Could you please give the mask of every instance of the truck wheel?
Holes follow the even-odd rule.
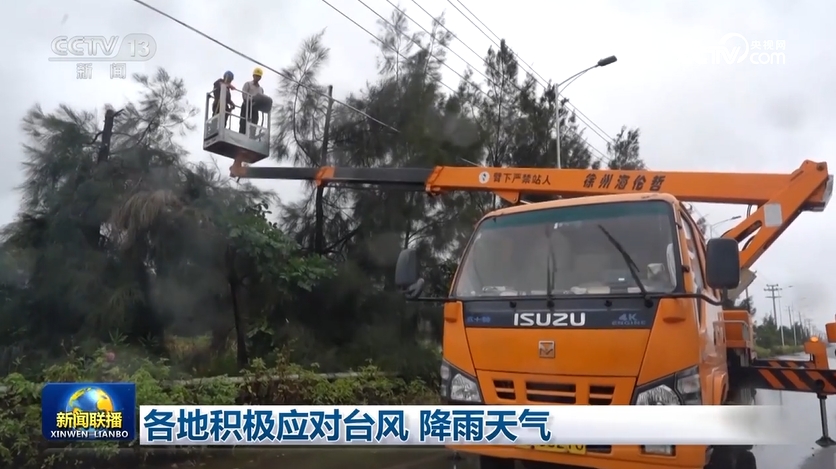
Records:
[[[515,461],[512,459],[504,459],[486,456],[480,456],[479,461],[479,469],[514,469],[515,465]]]
[[[757,469],[757,461],[755,455],[749,451],[745,451],[738,454],[736,464],[734,467],[736,469]]]
[[[715,446],[713,449],[710,461],[705,467],[704,469],[738,469],[735,464],[735,455],[732,447],[726,446]]]

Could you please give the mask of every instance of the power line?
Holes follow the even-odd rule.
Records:
[[[566,105],[578,115],[584,118],[578,117],[579,120],[587,125],[590,130],[609,144],[614,143],[615,139],[608,134],[596,124],[587,116],[580,111],[577,107],[567,102]],[[494,44],[499,47],[499,44],[479,27],[470,17],[462,12],[451,0],[447,0],[453,7]],[[494,32],[482,21],[460,0],[456,0],[471,16],[497,38],[502,39]],[[529,68],[530,72],[545,81],[540,74],[535,71],[532,66],[527,63],[517,54],[513,51],[510,53],[520,62]],[[540,83],[546,90],[546,85],[541,82]],[[704,216],[697,211],[698,215],[704,218]],[[411,1],[417,4],[416,0]],[[612,160],[607,158],[608,162]],[[600,132],[596,131],[596,127]]]
[[[450,0],[447,0],[449,4],[474,26],[478,31],[484,35],[497,47],[501,47],[499,42],[498,43],[480,28],[475,22]],[[512,51],[512,55],[520,62],[528,68],[532,74],[537,76],[543,81],[547,82],[548,81],[541,76],[525,61],[517,54]],[[501,38],[492,31],[474,14],[460,1],[458,3],[473,16],[474,19],[491,32],[495,37],[501,41]],[[542,86],[546,86],[541,84]]]
[[[132,0],[136,3],[182,26],[245,59],[273,72],[289,81],[307,89],[315,94],[328,98],[327,93],[314,87],[310,87],[289,75],[273,68],[209,35],[200,30],[169,14],[140,0]],[[398,129],[343,101],[334,99],[334,102],[341,105],[354,112],[396,133],[401,133]],[[376,39],[382,43],[382,40],[325,0],[322,1]],[[439,81],[441,85],[455,93],[456,90],[445,84]],[[604,157],[606,157],[594,147],[584,142],[591,148]],[[479,92],[484,93],[479,87],[469,83]],[[464,79],[463,76],[451,68],[452,71]],[[438,61],[446,66],[450,67],[442,61]],[[405,57],[398,52],[401,57]],[[375,11],[366,5],[369,8],[374,12]]]
[[[382,39],[368,29],[361,25],[355,20],[326,0],[321,1],[380,43],[391,50],[401,58],[407,59],[398,49],[388,44]],[[439,63],[448,68],[459,76],[462,80],[466,81],[465,77],[441,60],[440,60],[428,50],[407,36],[404,36],[424,51],[428,53],[429,56],[439,61]],[[357,1],[371,11],[381,19],[391,25],[388,21],[361,0]],[[445,84],[440,80],[434,80],[455,94],[456,90]]]
[[[602,137],[598,132],[594,132],[600,137],[606,141],[608,138],[609,142],[606,143],[614,142],[616,140],[611,136],[581,111],[576,105],[572,105],[571,109],[575,112],[587,120],[582,122],[592,126],[602,133],[606,138]],[[567,107],[570,103],[572,102],[567,102]]]
[[[445,61],[440,59],[421,44],[404,32],[396,29],[394,25],[382,15],[362,0],[356,0],[362,5],[378,17],[382,21],[390,26],[401,35],[415,45],[428,54],[432,58],[458,76],[465,82],[472,86],[481,94],[489,98],[489,96],[479,87],[475,83],[469,82],[463,74],[457,71]],[[332,5],[325,0],[321,0],[343,16],[369,34],[377,40],[391,49],[403,59],[408,59],[395,48],[387,44],[382,40]],[[414,22],[415,21],[405,15],[404,16]],[[480,73],[487,78],[481,71]],[[423,31],[432,34],[425,30]],[[447,48],[448,52],[451,49]]]
[[[497,38],[502,39],[488,27],[460,0],[455,0],[474,18],[472,19],[450,0],[447,0],[450,5],[472,24],[475,28],[492,42],[495,46],[500,47],[498,43],[480,28],[473,20],[474,19],[478,22]],[[614,139],[605,132],[593,121],[579,110],[576,105],[567,102],[566,106],[584,118],[577,118],[585,123],[597,135],[603,140],[608,143]],[[536,81],[545,89],[549,89],[544,82],[549,82],[544,78],[530,65],[516,53],[512,49],[511,53],[517,60],[528,68],[528,72],[535,76],[541,79]],[[412,2],[417,4],[416,0]]]
[[[438,23],[442,28],[450,34],[454,39],[458,41],[468,49],[472,53],[484,62],[484,58],[481,54],[477,52],[466,43],[462,40],[451,30],[442,24]],[[413,3],[435,22],[435,17],[418,3],[416,0],[412,0]],[[386,1],[392,5],[390,0]],[[414,19],[412,22],[418,24]],[[405,14],[403,14],[409,19],[411,19]],[[448,50],[452,51],[448,46]]]
[[[470,69],[478,73],[489,82],[493,81],[483,72],[474,66],[462,57],[449,46],[441,46],[443,47],[465,63]],[[407,14],[406,12],[397,6],[390,0],[386,0],[392,7],[406,18],[432,37],[432,33]],[[356,0],[388,24],[393,26],[391,22],[383,18],[384,17],[370,7],[361,0]],[[437,21],[433,17],[433,24],[436,24],[442,27],[454,37],[456,36],[444,25]],[[403,32],[399,31],[400,33],[414,44],[423,49],[423,47]],[[465,78],[450,67],[446,66],[463,79]],[[517,84],[513,85],[520,91],[522,91]],[[460,39],[459,41],[465,44]],[[483,58],[482,60],[487,63]]]
[[[473,13],[462,1],[458,0],[456,1],[469,13],[483,26],[497,39],[500,40],[502,38],[493,31]],[[530,64],[529,67],[531,68]]]
[[[402,31],[397,31],[404,37],[425,52],[431,57],[437,60],[439,64],[450,70],[483,96],[490,98],[478,85],[469,81],[466,77],[444,61],[440,59],[418,42]],[[361,25],[355,20],[326,0],[321,1],[327,5],[377,41],[391,50],[404,59],[408,59],[392,46],[388,44],[376,35]],[[608,162],[609,158],[603,153],[585,140],[578,140],[588,149],[592,150],[599,155],[596,160]],[[379,13],[368,5],[362,0],[356,0],[373,13],[381,20],[394,28],[393,24]],[[438,83],[455,93],[457,91],[439,80]],[[416,22],[405,14],[403,15],[409,19],[427,32],[427,31]],[[487,80],[491,81],[484,73],[480,72]],[[472,69],[476,68],[465,61]],[[445,48],[452,52],[449,47]]]
[[[457,71],[444,61],[440,59],[422,45],[404,33],[399,31],[400,34],[409,40],[430,56],[438,61],[438,63],[450,70],[478,92],[487,98],[491,98],[477,85],[467,80],[465,76]],[[327,5],[381,44],[387,47],[394,52],[400,57],[406,60],[407,58],[394,47],[388,44],[382,39],[326,0],[321,0]],[[579,138],[579,141],[587,148],[598,154],[597,161],[609,162],[609,157],[593,146],[588,141]],[[357,1],[375,14],[380,20],[388,24],[394,28],[393,24],[361,0]],[[439,80],[435,81],[454,93],[458,91]],[[431,34],[416,22],[410,18],[404,12],[404,16],[412,21],[427,33]],[[483,73],[479,71],[489,81],[491,80]],[[472,69],[476,68],[465,61]],[[447,50],[455,53],[447,46]],[[458,54],[455,55],[464,61]],[[581,137],[578,133],[574,135]],[[519,87],[515,85],[519,91]]]
[[[295,79],[291,76],[275,69],[227,45],[219,40],[164,12],[140,0],[133,0],[134,2],[151,10],[194,32],[237,55],[258,65],[310,91],[323,97],[330,98],[327,94],[321,90],[309,86]],[[345,102],[334,99],[334,103],[339,104],[356,113],[396,133],[401,133],[398,129],[377,119],[357,108]]]
[[[480,74],[488,83],[499,88],[499,85],[486,74],[474,66],[455,51],[449,46],[442,46],[462,61],[472,70]],[[406,11],[402,10],[390,0],[385,1],[400,13],[407,19],[412,22],[426,33],[432,35],[428,30],[406,13]],[[610,158],[584,139],[581,141],[585,146],[593,150],[599,155],[596,159],[599,161],[609,162]],[[394,27],[391,22],[387,20],[379,13],[364,3],[363,0],[356,0],[374,13],[379,18],[390,25]],[[435,20],[435,18],[430,15],[433,19],[433,23],[442,27],[454,37],[456,37],[454,33],[448,28]],[[401,35],[402,35],[408,39],[414,44],[421,48],[421,45],[416,42],[403,31],[399,31]],[[511,83],[511,85],[521,93],[523,92],[518,83]],[[463,76],[457,72],[445,62],[444,65],[458,75],[464,80]],[[472,51],[474,51],[465,42],[457,38],[466,47]],[[471,83],[481,93],[487,96],[479,87]],[[426,12],[418,3],[413,0],[414,3],[420,8]],[[488,62],[482,57],[482,62],[488,65]],[[554,105],[559,105],[556,101]],[[595,128],[591,130],[595,133]],[[577,133],[576,136],[581,137]],[[512,55],[515,52],[511,51]],[[557,96],[554,97],[557,101]]]
[[[493,31],[474,13],[460,0],[456,0],[472,17],[497,39],[501,41],[501,37]],[[571,108],[580,115],[587,119],[589,122],[584,122],[596,128],[610,140],[614,140],[614,138],[610,136],[599,126],[587,116],[578,109],[576,105],[571,105]],[[534,70],[533,66],[525,62],[522,58],[515,54],[516,58],[530,69],[531,73],[537,76],[543,81],[547,81],[539,73]],[[540,84],[545,88],[545,84],[541,83]],[[447,1],[450,3],[455,7],[450,0]],[[499,47],[497,43],[491,39],[495,44]],[[461,13],[461,10],[456,9]],[[604,137],[601,138],[605,140]]]
[[[591,128],[591,130],[603,140],[608,143],[614,139],[610,136],[590,118],[580,111],[577,106],[568,101],[564,105],[579,115],[578,119]],[[549,87],[543,82],[549,82],[544,78],[529,64],[511,49],[511,54],[521,63],[527,67],[530,74],[539,78],[539,80],[535,79],[545,90]],[[447,0],[453,7],[496,46],[501,47],[498,43],[474,23],[472,19],[463,13],[451,0]],[[461,0],[456,1],[478,22],[482,25],[497,38],[501,40],[501,38],[482,22]]]
[[[440,60],[411,37],[402,31],[397,31],[405,38],[429,54],[443,65],[454,73],[486,97],[490,98],[483,90],[474,83],[468,82],[466,78],[444,61]],[[498,87],[498,84],[487,75],[469,62],[448,45],[443,47],[465,63],[470,69],[480,74],[488,83]],[[413,0],[414,3],[433,19],[433,23],[441,27],[475,54],[478,54],[464,42],[460,39],[448,28],[439,22],[419,4]],[[393,8],[426,33],[432,36],[432,33],[410,16],[403,10],[389,0],[386,0]],[[383,44],[388,46],[378,37],[360,25],[346,14],[329,3],[325,0],[321,0],[325,3],[353,23]],[[599,161],[609,162],[610,158],[602,152],[585,140],[581,140],[585,146],[592,150],[599,155],[596,159]],[[372,12],[381,20],[394,28],[393,24],[379,13],[361,0],[356,0]],[[520,86],[516,83],[511,83],[518,91],[523,92]],[[390,46],[388,47],[403,57],[400,53]],[[480,57],[484,64],[489,65],[485,59]],[[445,85],[449,90],[449,86]]]

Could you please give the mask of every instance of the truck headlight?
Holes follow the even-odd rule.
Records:
[[[637,388],[633,400],[633,405],[701,405],[701,386],[697,367],[692,367],[659,380]]]
[[[675,456],[675,446],[659,445],[654,446],[641,446],[641,451],[646,454],[650,454],[666,456]]]
[[[669,386],[662,384],[642,392],[637,395],[635,405],[682,405],[677,395]]]
[[[482,400],[479,386],[475,378],[464,372],[454,367],[447,362],[443,360],[440,371],[441,383],[441,392],[442,398],[446,398],[451,401],[469,403],[481,403]]]

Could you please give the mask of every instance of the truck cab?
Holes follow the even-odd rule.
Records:
[[[736,288],[740,270],[737,243],[730,240],[713,240],[710,254],[697,226],[679,200],[667,194],[624,194],[568,199],[516,206],[489,213],[479,222],[464,253],[444,308],[442,398],[450,404],[529,405],[682,405],[724,404],[729,381],[722,328],[715,327],[721,318],[721,288]],[[481,455],[483,468],[511,468],[514,459],[600,469],[621,469],[640,463],[670,467],[704,468],[710,454],[709,447],[626,447],[573,445],[536,447],[454,447],[459,451]],[[398,280],[404,287],[418,280],[409,251],[399,260]]]

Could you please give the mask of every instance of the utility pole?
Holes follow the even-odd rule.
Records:
[[[801,334],[802,342],[806,341],[810,336],[807,327],[806,323],[807,319],[805,315],[800,311],[798,311],[797,314]]]
[[[95,135],[90,145],[94,145],[100,136],[101,140],[97,153],[96,164],[101,165],[107,161],[111,153],[111,143],[115,119],[122,111],[114,111],[112,107],[108,107],[105,113],[103,129]],[[98,223],[93,222],[86,223],[82,230],[85,238],[91,246],[99,246],[101,239],[101,228]]]
[[[773,304],[773,318],[775,321],[776,327],[780,331],[782,346],[786,345],[785,344],[784,336],[783,331],[783,327],[779,324],[783,321],[779,321],[780,317],[780,313],[777,304],[777,300],[781,298],[780,294],[779,294],[782,289],[778,284],[769,284],[764,288],[764,292],[770,293],[766,297],[771,299]]]
[[[324,246],[324,219],[323,206],[324,186],[321,185],[316,188],[315,199],[315,227],[314,250],[317,254],[323,254],[325,249]],[[334,100],[332,96],[333,86],[329,85],[327,93],[328,95],[328,104],[323,133],[323,139],[319,164],[320,167],[327,166],[327,160],[331,117]]]
[[[793,319],[793,309],[792,305],[787,306],[787,312],[789,320],[790,327],[792,328],[793,336],[794,346],[798,346],[797,333],[797,328],[796,323]]]
[[[108,108],[105,113],[104,124],[102,132],[100,133],[102,140],[97,156],[97,163],[103,163],[109,158],[110,152],[110,148],[114,125],[116,116],[123,111],[115,111],[111,108]]]

